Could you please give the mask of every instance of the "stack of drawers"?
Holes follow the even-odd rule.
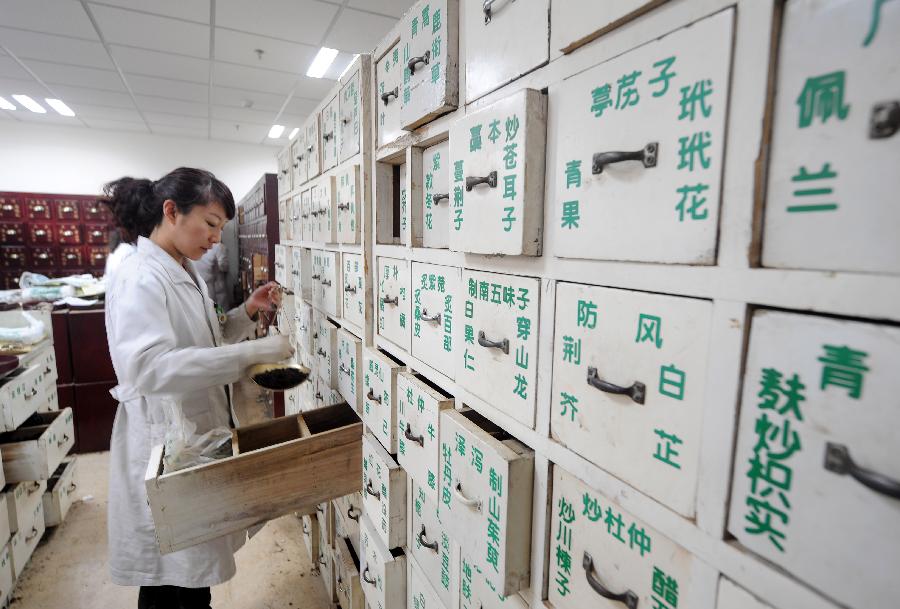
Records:
[[[274,244],[278,242],[278,213],[276,176],[272,174],[265,174],[238,204],[238,235],[240,267],[240,278],[243,300],[257,287],[264,284],[275,276],[272,255]]]
[[[65,458],[76,442],[72,408],[59,409],[56,382],[58,376],[52,334],[19,358],[21,367],[0,381],[0,456],[2,464],[0,503],[0,514],[9,514],[0,518],[0,537],[5,545],[0,553],[0,604],[6,602],[46,528],[59,525],[63,520],[73,500],[76,487],[76,462],[74,457]],[[23,324],[18,313],[13,311],[0,314],[0,324],[10,328]],[[50,311],[32,311],[50,328]]]
[[[107,207],[99,203],[96,196],[56,195],[29,193],[0,192],[0,289],[17,289],[19,276],[26,270],[54,277],[88,273],[99,276],[103,274],[108,251],[109,233],[112,227],[112,218]]]

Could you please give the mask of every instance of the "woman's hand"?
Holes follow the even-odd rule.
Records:
[[[254,319],[259,311],[273,311],[280,307],[282,302],[282,293],[281,288],[277,282],[271,281],[264,285],[257,288],[249,297],[244,304],[248,315]]]

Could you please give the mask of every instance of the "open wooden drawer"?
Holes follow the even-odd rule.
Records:
[[[11,483],[49,479],[74,445],[75,438],[72,408],[66,408],[59,411],[32,414],[17,430],[0,433],[0,450],[6,482]]]
[[[202,465],[163,474],[163,446],[157,446],[152,451],[145,479],[147,493],[161,553],[166,554],[227,534],[244,530],[251,526],[291,512],[314,513],[316,505],[361,489],[362,471],[362,424],[354,410],[344,403],[233,430],[233,456]]]

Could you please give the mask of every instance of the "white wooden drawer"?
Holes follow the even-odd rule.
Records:
[[[363,371],[362,340],[344,329],[339,329],[337,333],[338,371],[338,391],[342,396],[354,409],[361,417],[363,406]]]
[[[53,412],[59,410],[58,395],[58,390],[55,382],[52,386],[46,387],[43,391],[46,399],[38,404],[37,412]]]
[[[0,434],[0,451],[3,457],[3,468],[7,483],[48,479],[74,444],[75,436],[72,409],[66,408],[60,411],[34,414],[22,427],[17,430]]]
[[[542,246],[547,98],[538,91],[525,88],[455,122],[450,128],[450,154],[453,165],[449,245],[451,250],[484,254],[541,255]],[[527,2],[515,2],[508,7],[528,6]]]
[[[277,166],[278,170],[277,177],[278,192],[279,196],[283,195],[291,190],[292,177],[291,162],[291,147],[290,145],[277,153]]]
[[[332,387],[327,380],[318,375],[316,378],[315,389],[315,407],[321,408],[342,403],[344,400],[338,391],[336,387]]]
[[[534,426],[535,400],[538,354],[540,280],[533,278],[489,273],[464,269],[462,275],[461,320],[456,325],[458,334],[455,340],[459,354],[455,380],[463,387],[505,413],[528,426]]]
[[[514,594],[503,597],[489,587],[481,568],[463,553],[460,564],[460,609],[528,609],[528,605],[519,594]]]
[[[299,193],[292,195],[289,207],[289,238],[294,241],[300,241],[302,233],[301,215],[301,197]]]
[[[530,568],[532,498],[534,463],[534,452],[472,409],[461,411],[446,409],[441,412],[440,438],[441,442],[441,501],[439,506],[441,521],[460,545],[462,551],[473,557],[484,572],[490,585],[500,594],[509,595],[529,586]]]
[[[782,567],[843,605],[858,607],[891,606],[900,593],[900,583],[894,569],[873,566],[900,564],[900,446],[895,439],[900,416],[895,397],[900,391],[896,362],[900,361],[900,329],[891,326],[790,313],[760,310],[753,315],[744,381],[728,530],[746,547]]]
[[[364,283],[365,269],[362,254],[342,253],[343,267],[342,300],[343,319],[362,331],[365,327],[365,287]]]
[[[400,55],[400,44],[396,43],[376,64],[376,85],[377,95],[375,103],[377,110],[377,146],[380,147],[393,141],[405,133],[400,126],[401,103],[400,90],[404,68]]]
[[[705,394],[707,359],[712,311],[711,301],[568,283],[557,283],[552,384],[551,431],[553,439],[688,518],[694,517]]]
[[[301,520],[302,532],[304,543],[309,554],[310,561],[313,565],[317,564],[319,553],[319,529],[316,515],[302,515]]]
[[[551,505],[549,584],[549,601],[555,609],[581,609],[585,607],[636,608],[650,607],[668,609],[679,607],[708,607],[714,603],[717,571],[659,532],[622,509],[613,501],[591,488],[558,466],[554,466],[552,474],[553,499]]]
[[[322,243],[337,243],[336,233],[337,223],[336,192],[333,175],[324,175],[314,183],[311,190],[312,209],[310,213],[314,219],[313,230],[313,240]]]
[[[763,266],[900,274],[900,242],[896,237],[900,211],[896,203],[900,182],[900,136],[897,119],[900,108],[900,6],[890,2],[857,3],[845,0],[814,1],[790,0],[785,5],[780,42],[762,252]]]
[[[328,598],[333,603],[337,602],[334,567],[333,549],[320,543],[319,550],[319,555],[317,561],[317,567],[321,578],[324,584]]]
[[[450,187],[450,176],[449,139],[423,150],[422,156],[423,212],[423,246],[433,248],[449,248],[450,209],[452,194]]]
[[[33,360],[35,365],[43,367],[43,388],[48,389],[55,386],[58,379],[58,373],[54,347],[49,341],[46,346],[42,348],[37,357]]]
[[[4,605],[10,600],[15,583],[14,578],[14,571],[12,563],[11,543],[6,543],[0,551],[0,605]]]
[[[30,517],[36,505],[42,502],[42,497],[47,487],[48,480],[40,480],[38,481],[26,481],[10,484],[6,486],[3,493],[6,498],[6,505],[8,513],[8,526],[9,532],[14,533],[20,529],[20,525]]]
[[[291,286],[299,303],[301,298],[309,303],[313,300],[312,292],[312,267],[311,252],[308,248],[294,247],[291,250]]]
[[[362,587],[368,604],[372,609],[392,609],[406,607],[406,557],[400,549],[389,550],[365,513],[360,520],[360,552]]]
[[[411,351],[414,356],[451,379],[455,377],[457,355],[453,327],[459,313],[461,272],[459,268],[412,262],[413,315],[411,345]]]
[[[36,411],[38,405],[41,401],[40,388],[44,384],[45,369],[39,362],[20,372],[15,372],[6,377],[0,385],[0,409],[2,409],[2,430],[15,430]]]
[[[337,189],[336,202],[337,219],[336,234],[336,241],[340,243],[357,244],[360,240],[360,224],[361,198],[360,165],[353,163],[340,168],[335,176]]]
[[[401,30],[401,43],[403,47],[403,84],[401,106],[401,126],[407,130],[412,130],[457,107],[458,101],[458,0],[420,0],[404,15]]]
[[[316,514],[317,524],[319,528],[319,536],[320,552],[323,547],[332,548],[334,541],[335,519],[333,507],[330,500],[316,505]]]
[[[14,501],[13,493],[4,488],[4,492],[0,492],[0,539],[5,539],[8,541],[11,535],[11,519],[14,509],[11,509],[7,506]]]
[[[427,492],[430,501],[436,505],[439,498],[440,452],[440,412],[454,407],[454,400],[426,383],[423,379],[410,372],[400,372],[397,377],[397,390],[398,412],[397,419],[398,461],[412,479]]]
[[[312,199],[312,189],[308,188],[300,192],[301,201],[300,214],[301,231],[300,236],[301,241],[312,241],[314,237],[314,227],[316,218],[313,214]]]
[[[362,511],[363,501],[361,492],[356,492],[338,498],[334,500],[334,506],[336,517],[336,536],[340,531],[340,536],[348,539],[352,548],[359,554],[360,528],[359,524]]]
[[[364,399],[362,419],[367,429],[373,433],[387,451],[392,454],[397,454],[397,436],[396,432],[397,410],[397,375],[406,368],[402,364],[385,353],[371,348],[364,348],[363,357],[364,370],[363,383]]]
[[[292,177],[294,189],[308,181],[308,170],[306,160],[306,136],[305,129],[301,129],[291,144],[290,159],[290,168],[292,172]]]
[[[282,285],[287,285],[286,269],[285,265],[286,251],[286,246],[278,244],[276,244],[274,250],[275,264],[275,281]]]
[[[311,277],[313,282],[313,304],[316,308],[329,315],[336,318],[340,317],[342,300],[338,295],[342,291],[341,272],[339,261],[339,254],[335,252],[319,250],[313,250],[313,273]]]
[[[551,157],[556,159],[547,190],[553,198],[556,226],[561,236],[555,251],[560,257],[690,264],[715,264],[732,42],[733,9],[728,9],[678,30],[574,76],[550,88],[552,145]],[[618,84],[625,78],[635,74],[641,77],[634,83]]]
[[[359,568],[359,559],[356,553],[346,539],[340,538],[335,540],[334,555],[335,589],[338,602],[342,609],[364,609],[365,599],[361,586]]]
[[[19,531],[12,535],[10,543],[13,567],[16,581],[20,576],[46,529],[44,521],[43,506],[42,502],[38,501],[30,514],[25,516]]]
[[[406,515],[407,481],[406,473],[378,441],[370,433],[363,436],[363,492],[364,512],[370,519],[377,533],[388,548],[400,547],[406,544]]]
[[[550,42],[551,56],[560,51],[569,53],[595,39],[607,31],[616,27],[623,18],[635,16],[660,4],[660,0],[607,0],[599,4],[594,0],[566,0],[562,2],[552,2],[550,7],[552,27],[550,33]]]
[[[361,149],[362,130],[361,125],[361,71],[358,67],[350,76],[340,91],[340,122],[339,162],[343,162],[359,153]]]
[[[320,125],[318,114],[314,114],[309,120],[305,127],[306,138],[305,139],[304,158],[307,168],[307,179],[313,179],[321,173]]]
[[[287,416],[299,414],[302,411],[301,406],[301,398],[302,392],[299,387],[295,387],[295,388],[285,391],[285,395],[284,399],[285,403],[285,415]]]
[[[290,196],[284,196],[278,200],[278,229],[279,241],[283,242],[288,238],[287,234],[288,230],[288,210],[287,208],[290,201]]]
[[[549,0],[532,0],[525,2],[510,0],[495,0],[481,3],[469,1],[464,14],[466,77],[466,102],[469,103],[489,92],[547,62],[549,58]]]
[[[441,604],[446,607],[453,607],[454,592],[459,586],[459,575],[460,553],[459,547],[441,521],[436,502],[432,499],[433,493],[413,481],[412,488],[413,495],[410,500],[412,505],[409,550],[411,556],[421,569],[421,573],[437,594]]]
[[[378,299],[377,303],[378,325],[378,333],[407,351],[410,349],[411,331],[411,310],[410,273],[408,261],[404,260],[378,257]]]
[[[74,493],[77,488],[77,460],[74,456],[63,460],[52,477],[47,481],[46,489],[42,496],[42,500],[44,507],[45,523],[47,527],[57,526],[63,522],[74,499]]]
[[[317,320],[316,331],[315,354],[317,358],[318,375],[332,388],[338,388],[338,360],[337,337],[339,326],[322,314],[317,312],[313,316]]]
[[[320,145],[322,153],[322,172],[328,171],[337,165],[338,155],[339,115],[339,104],[338,97],[336,94],[328,103],[321,112],[321,141]]]
[[[412,220],[410,194],[407,185],[408,179],[407,164],[403,163],[399,165],[399,205],[399,240],[401,245],[410,245]]]
[[[314,353],[314,337],[316,333],[316,329],[314,323],[314,315],[312,306],[308,303],[303,301],[295,301],[295,319],[297,334],[297,341],[298,347],[308,354]]]
[[[438,594],[423,572],[423,568],[418,565],[414,557],[408,557],[407,562],[408,579],[407,586],[407,593],[408,597],[406,606],[410,608],[433,609],[444,609],[449,606],[443,602]]]

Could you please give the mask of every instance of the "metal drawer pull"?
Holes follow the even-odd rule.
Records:
[[[298,155],[296,158],[297,161],[302,161],[303,159],[303,155],[301,154],[302,155]]]
[[[655,167],[657,162],[658,142],[650,142],[643,149],[635,151],[614,151],[598,153],[594,154],[592,160],[592,174],[596,175],[602,173],[605,166],[610,164],[628,161],[641,161],[645,168]]]
[[[849,450],[845,445],[830,442],[826,444],[825,460],[824,465],[825,469],[840,475],[849,475],[861,484],[878,493],[896,499],[900,499],[900,481],[892,479],[887,476],[861,466],[854,462],[850,455]]]
[[[351,369],[347,368],[344,367],[343,364],[339,364],[339,372],[342,373],[346,374],[349,376],[352,374]]]
[[[605,587],[593,573],[594,569],[593,561],[591,555],[585,551],[583,558],[583,567],[585,571],[585,576],[591,588],[601,596],[610,600],[622,603],[629,609],[637,609],[638,605],[638,597],[632,590],[627,590],[622,593],[613,593]]]
[[[310,275],[312,279],[317,280],[321,279],[321,275],[317,274]]]
[[[352,506],[348,508],[346,513],[348,518],[355,521],[359,521],[360,512],[357,510],[355,510],[353,506]]]
[[[399,300],[397,296],[396,296],[392,298],[388,296],[384,296],[386,297],[382,297],[382,303],[385,304],[390,304],[396,306],[399,304]]]
[[[38,532],[37,528],[33,527],[31,533],[27,536],[25,537],[25,541],[26,543],[32,540],[33,539],[37,536]]]
[[[49,374],[52,372],[52,369],[48,366],[47,366],[44,371],[44,375]]]
[[[62,447],[65,443],[69,441],[69,436],[66,434],[64,434],[62,439],[56,443],[58,447]]]
[[[370,585],[375,585],[377,581],[373,578],[368,577],[369,571],[368,565],[367,565],[363,572],[362,577],[364,582]]]
[[[318,563],[323,566],[326,566],[327,568],[327,562],[325,559],[324,554],[320,554],[319,557]]]
[[[29,400],[38,395],[38,392],[36,388],[32,388],[30,394],[26,394],[24,397],[25,400]]]
[[[440,324],[441,318],[441,313],[436,314],[432,316],[429,316],[426,308],[422,308],[421,317],[422,321],[429,322],[434,322]]]
[[[492,6],[496,0],[483,0],[483,6],[484,20],[485,26],[491,22],[493,13]],[[510,2],[514,2],[516,0],[510,0]]]
[[[307,521],[302,521],[302,532],[305,534],[309,534],[309,528],[306,522]]]
[[[357,291],[357,287],[351,285],[347,285],[344,287],[344,291],[348,293],[353,293],[354,295]]]
[[[27,495],[31,495],[35,492],[41,487],[40,482],[36,481],[28,488],[27,492],[29,494]]]
[[[320,347],[317,351],[317,355],[324,357],[327,357],[327,353],[321,348]]]
[[[417,443],[422,447],[424,447],[424,435],[413,436],[411,426],[408,422],[404,431],[404,437],[409,440],[413,442]]]
[[[351,205],[348,201],[348,203],[339,203],[337,206],[338,210],[350,210]]]
[[[316,507],[316,511],[324,514],[325,510],[324,504],[317,504]]]
[[[347,594],[347,592],[345,588],[344,588],[342,584],[342,580],[340,576],[338,576],[337,581],[336,580],[338,590],[343,594]]]
[[[365,488],[366,493],[376,498],[375,499],[380,501],[381,497],[380,491],[377,492],[373,490],[372,483],[371,479],[369,479]]]
[[[281,169],[281,173],[285,175],[287,175],[288,171],[289,170],[284,169],[282,171]]]
[[[388,104],[391,97],[398,98],[399,94],[399,87],[395,87],[393,90],[387,91],[380,96],[381,99],[384,105]]]
[[[307,152],[312,152],[314,148],[315,147],[311,145],[306,148],[307,150]]]
[[[636,380],[630,387],[624,387],[605,381],[600,378],[596,367],[588,367],[586,380],[589,385],[607,393],[610,393],[629,396],[635,402],[639,404],[644,404],[646,392],[646,385]]]
[[[73,491],[77,488],[77,484],[73,482],[67,488],[67,494],[70,493],[75,492]]]
[[[439,545],[437,541],[427,542],[425,525],[423,524],[420,531],[418,535],[418,539],[420,543],[423,547],[430,549],[437,554]]]
[[[482,506],[482,501],[475,499],[470,499],[463,494],[461,482],[457,480],[452,490],[457,500],[462,504],[475,510],[476,511],[481,512]]]
[[[334,134],[332,130],[331,132],[329,132],[323,133],[322,137],[323,141],[327,141],[331,140],[334,136]]]
[[[327,279],[321,279],[320,281],[321,285],[328,287],[329,287],[332,285],[332,281]]]
[[[382,403],[382,398],[380,395],[376,397],[372,388],[371,387],[366,395],[366,399],[377,403],[380,404]]]
[[[882,139],[892,137],[900,128],[900,101],[892,101],[878,104],[873,107],[870,122],[869,139]]]
[[[314,396],[316,400],[323,400],[323,396],[320,392],[316,392]]]
[[[449,193],[441,193],[437,194],[432,194],[432,204],[437,205],[439,201],[444,200],[450,201],[450,197]]]
[[[39,229],[34,232],[35,236],[43,236],[47,235],[47,231],[40,229]],[[13,230],[11,234],[15,234],[15,230],[14,232]],[[95,232],[94,234],[96,235],[99,233]],[[8,230],[8,234],[10,234],[9,232]]]
[[[295,168],[299,168],[299,162],[295,162],[294,164],[293,162],[293,167]]]
[[[496,188],[497,184],[497,171],[492,171],[486,176],[481,177],[471,176],[466,177],[466,191],[470,191],[480,184],[486,184],[492,188]]]
[[[504,339],[497,341],[489,340],[483,331],[479,330],[478,337],[478,344],[487,348],[495,348],[501,350],[505,354],[509,353],[509,339]]]
[[[411,74],[415,74],[415,69],[418,64],[429,65],[431,56],[431,51],[427,50],[423,56],[413,57],[408,60],[407,66]]]

